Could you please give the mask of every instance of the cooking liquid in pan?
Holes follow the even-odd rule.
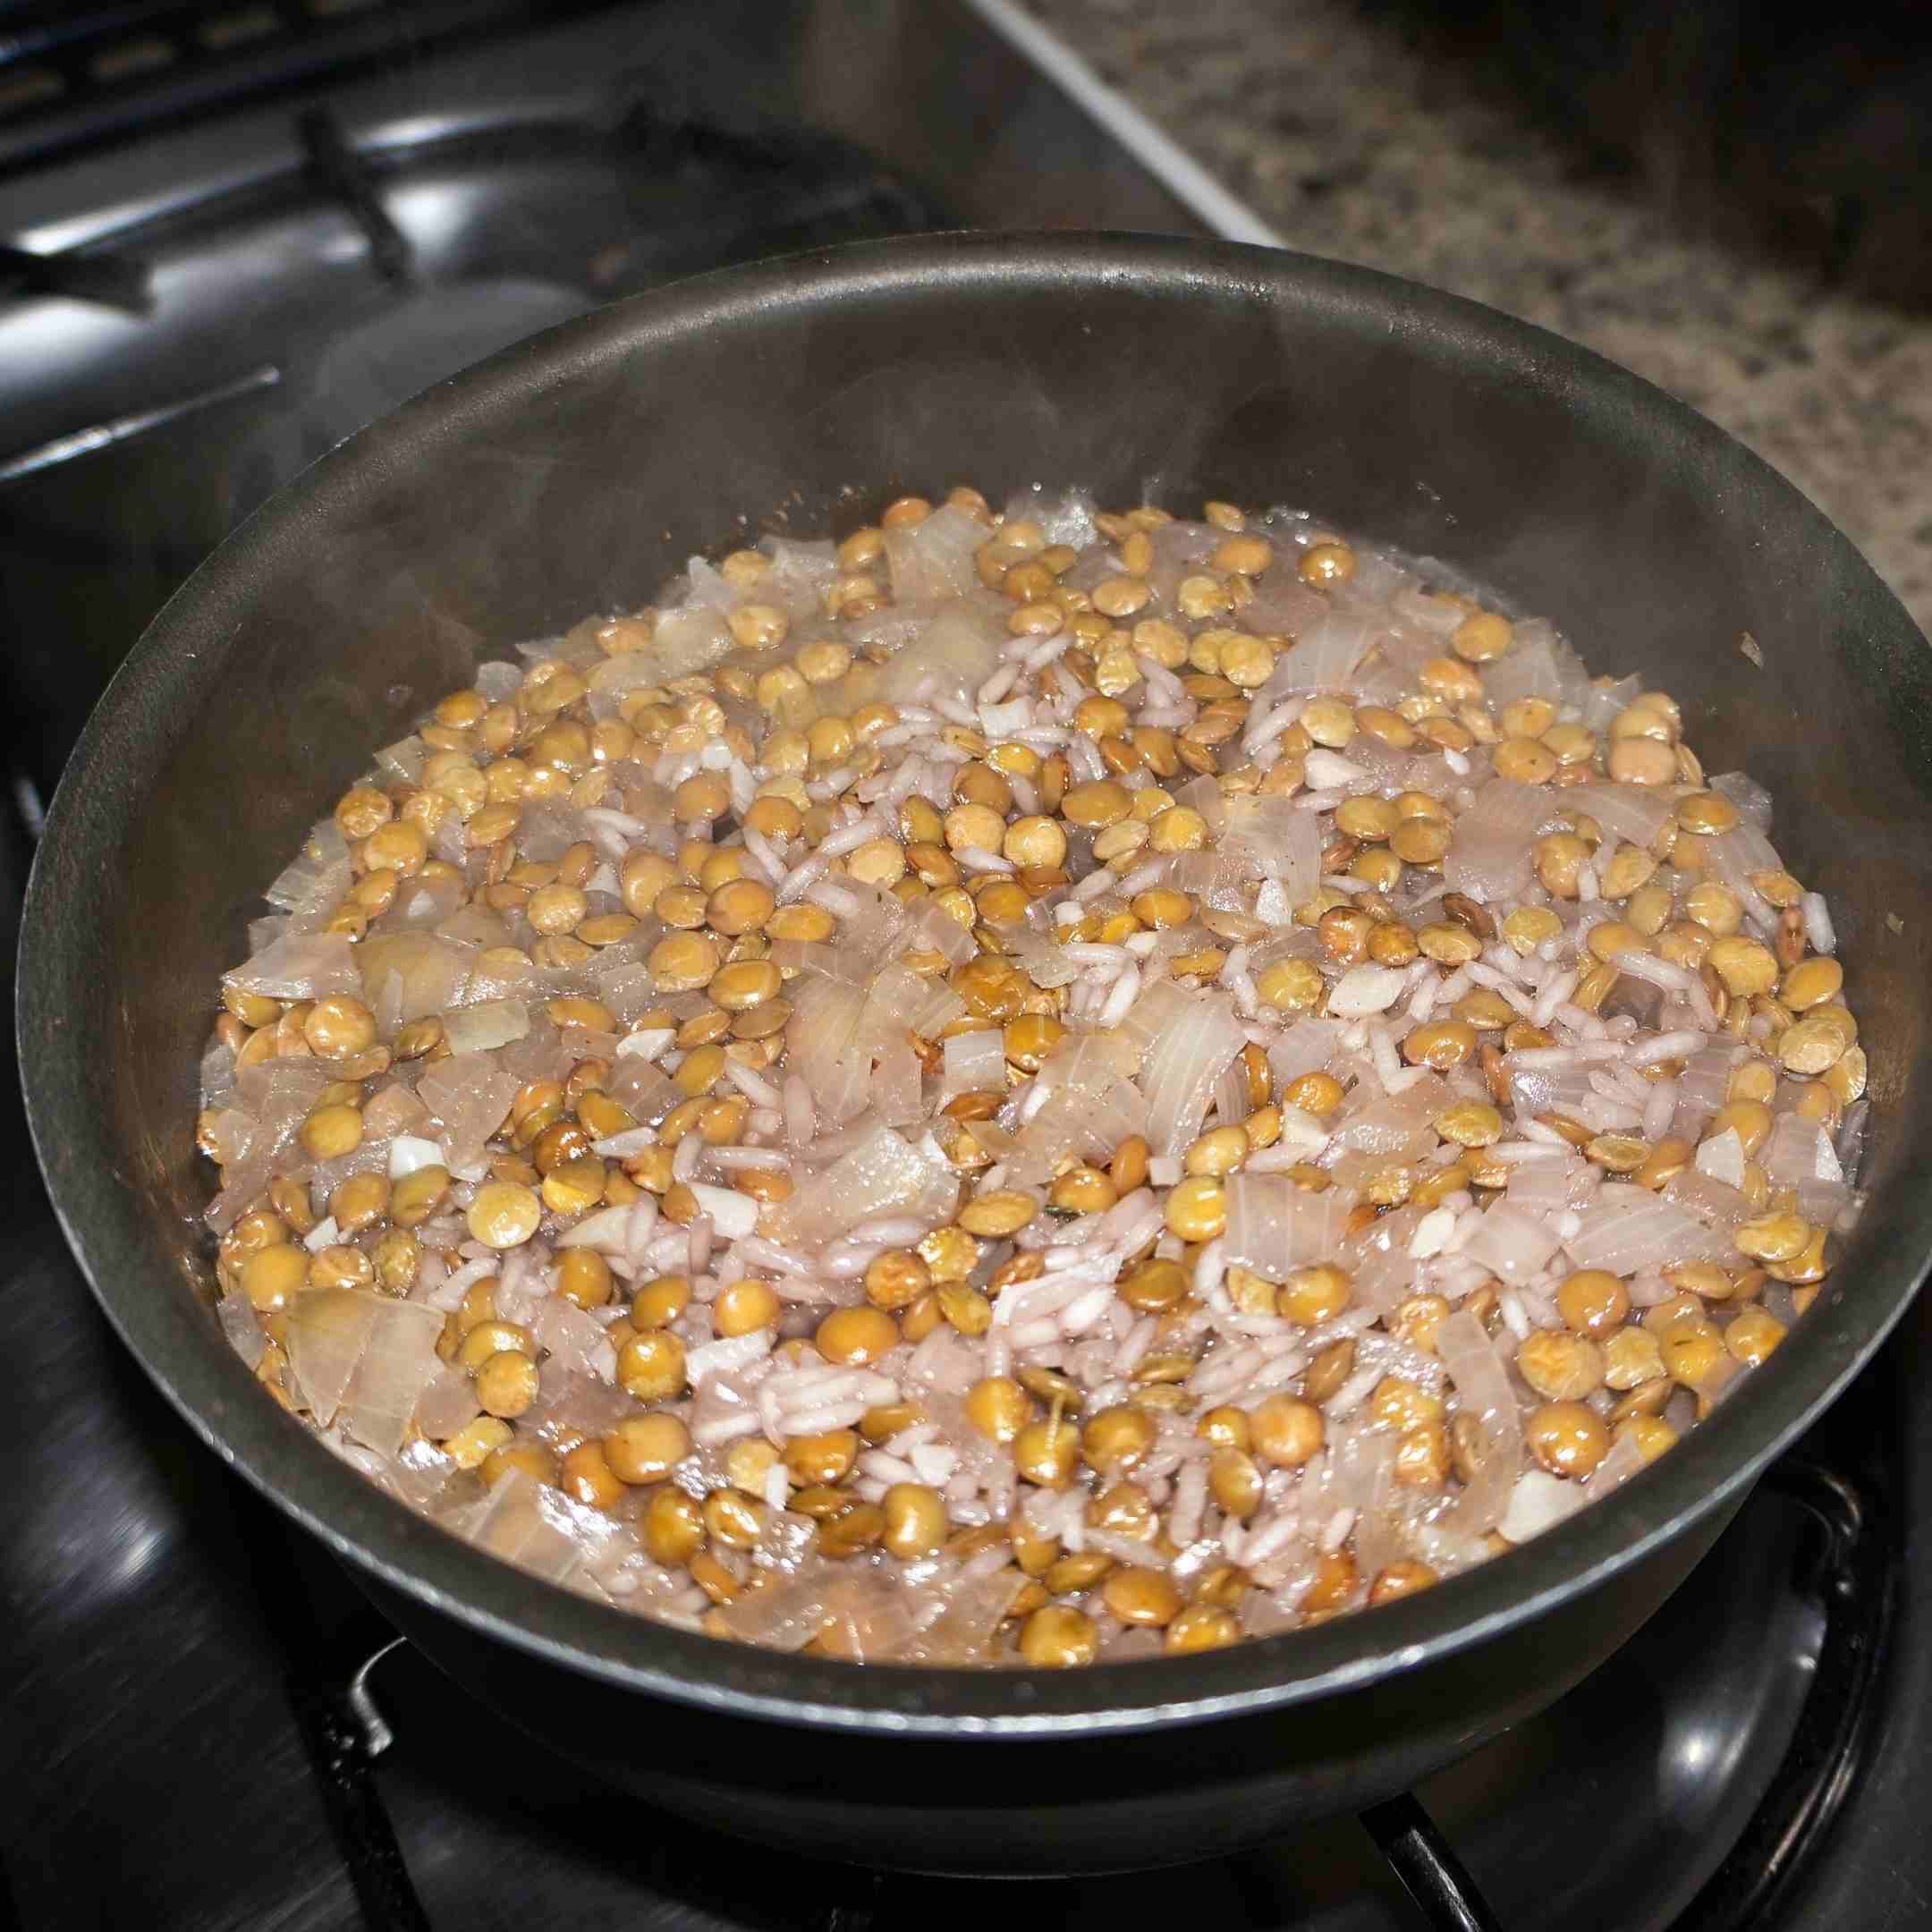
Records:
[[[906,497],[841,545],[771,540],[676,579],[655,606],[485,665],[338,803],[275,887],[205,1063],[201,1146],[218,1161],[223,1326],[266,1385],[374,1480],[480,1546],[607,1602],[717,1635],[866,1660],[1060,1665],[1211,1648],[1388,1601],[1505,1551],[1637,1474],[1780,1343],[1828,1268],[1827,1236],[1855,1220],[1865,1074],[1826,911],[1767,842],[1770,800],[1741,773],[1706,777],[1668,693],[1590,677],[1548,623],[1506,617],[1439,565],[1383,555],[1297,514],[1208,504],[1200,521],[1024,492],[999,514],[963,488],[938,505]]]

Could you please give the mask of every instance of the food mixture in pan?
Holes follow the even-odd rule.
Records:
[[[1297,513],[1100,511],[1080,496],[954,491],[939,505],[906,496],[839,544],[769,539],[679,575],[658,601],[485,664],[344,794],[270,891],[250,958],[224,978],[198,1140],[218,1166],[219,1318],[267,1390],[374,1481],[479,1547],[609,1604],[721,1637],[860,1660],[1065,1665],[1221,1646],[1401,1598],[1537,1535],[1660,1458],[1785,1338],[1852,1220],[1866,1074],[1825,901],[1780,863],[1766,793],[1743,775],[1707,775],[1667,692],[1590,677],[1547,622],[1504,614],[1441,566],[1382,555]]]

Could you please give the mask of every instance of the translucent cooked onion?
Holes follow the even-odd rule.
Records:
[[[754,1593],[740,1595],[718,1607],[716,1614],[720,1623],[733,1637],[781,1650],[795,1652],[819,1634],[830,1616],[828,1603],[842,1575],[842,1567],[817,1555],[808,1557],[795,1573]]]
[[[1674,817],[1675,800],[1665,788],[1601,781],[1572,788],[1562,795],[1565,807],[1594,816],[1606,833],[1648,850]]]
[[[987,530],[965,510],[944,504],[911,529],[888,529],[884,538],[894,598],[900,603],[936,600],[964,596],[979,587],[975,555],[987,540]]]
[[[760,601],[775,601],[796,617],[811,617],[819,614],[825,591],[835,582],[839,574],[835,545],[827,539],[802,540],[767,536],[758,547],[772,560],[772,570],[758,585]]]
[[[994,1634],[1028,1580],[1022,1572],[1011,1566],[976,1574],[970,1565],[962,1565],[950,1577],[936,1577],[922,1587],[925,1594],[938,1605],[937,1612],[906,1648],[906,1660],[933,1665],[974,1665],[987,1663]]]
[[[1567,795],[1501,778],[1491,778],[1479,790],[1473,805],[1456,820],[1444,863],[1444,878],[1450,888],[1492,904],[1521,897],[1530,882],[1534,839],[1563,809]]]
[[[245,992],[285,1000],[313,1000],[330,994],[353,994],[363,984],[358,963],[366,966],[368,961],[345,935],[328,933],[288,933],[272,942],[267,947],[224,976],[225,983]]]
[[[531,1329],[538,1342],[564,1368],[609,1383],[615,1377],[615,1353],[599,1324],[589,1314],[563,1297],[552,1294],[544,1299]]]
[[[801,1182],[793,1195],[767,1210],[766,1224],[771,1238],[787,1245],[818,1247],[869,1219],[902,1213],[931,1221],[949,1212],[957,1199],[958,1184],[952,1175],[893,1131],[881,1125],[869,1132],[860,1143],[813,1178]]]
[[[1488,1208],[1461,1250],[1464,1258],[1481,1264],[1506,1282],[1518,1285],[1533,1278],[1547,1266],[1561,1243],[1549,1222],[1534,1217],[1505,1199]],[[1579,1260],[1579,1266],[1603,1265]]]
[[[258,1367],[267,1347],[267,1337],[256,1313],[246,1295],[238,1292],[225,1295],[216,1305],[216,1315],[225,1335],[244,1364],[251,1372]]]
[[[1409,1250],[1426,1213],[1421,1208],[1411,1204],[1379,1217],[1366,1229],[1344,1240],[1339,1251],[1343,1265],[1353,1275],[1353,1294],[1358,1302],[1382,1316],[1389,1315],[1413,1289],[1419,1264]]]
[[[1685,1208],[1637,1185],[1607,1182],[1600,1191],[1597,1203],[1585,1213],[1578,1231],[1563,1242],[1577,1268],[1598,1268],[1621,1275],[1693,1260],[1728,1261],[1735,1256],[1728,1236],[1707,1227]]]
[[[1775,1185],[1788,1185],[1810,1181],[1841,1182],[1844,1174],[1829,1135],[1821,1124],[1792,1111],[1780,1115],[1758,1157],[1767,1175]]]
[[[1320,876],[1321,831],[1317,814],[1301,809],[1289,797],[1237,797],[1229,803],[1224,851],[1238,862],[1238,869],[1258,877],[1276,879],[1291,904],[1301,904],[1316,890]]]
[[[1402,1160],[1420,1157],[1436,1143],[1431,1123],[1449,1106],[1450,1093],[1441,1077],[1430,1072],[1396,1095],[1381,1092],[1373,1079],[1359,1082],[1332,1123],[1331,1155],[1356,1152],[1384,1160]]]
[[[1773,815],[1773,800],[1768,791],[1741,771],[1716,775],[1707,781],[1707,788],[1725,799],[1737,808],[1746,824],[1761,835],[1768,835]]]
[[[1484,684],[1487,699],[1496,709],[1523,698],[1541,698],[1558,704],[1572,700],[1587,680],[1580,661],[1568,645],[1545,623],[1530,619],[1516,624],[1513,647],[1501,659],[1485,666]]]
[[[1352,1208],[1335,1189],[1309,1193],[1285,1175],[1238,1174],[1230,1177],[1225,1189],[1227,1224],[1222,1244],[1228,1262],[1278,1280],[1292,1270],[1331,1257],[1340,1249]]]
[[[1513,1168],[1505,1191],[1506,1200],[1532,1216],[1551,1217],[1584,1208],[1594,1197],[1603,1179],[1602,1170],[1578,1157],[1560,1156],[1552,1158],[1526,1161]]]
[[[968,701],[1000,662],[1002,649],[1010,640],[999,611],[990,602],[951,605],[936,615],[922,616],[911,639],[887,661],[881,682],[882,694],[890,701],[903,703],[925,698]]]
[[[417,1093],[440,1125],[446,1165],[455,1168],[470,1165],[503,1123],[521,1083],[496,1059],[485,1053],[457,1054],[433,1065],[422,1077]]]
[[[1276,1080],[1285,1086],[1304,1074],[1326,1069],[1337,1052],[1342,1028],[1339,1022],[1324,1018],[1309,1018],[1298,1021],[1273,1041],[1267,1049],[1270,1066]]]
[[[1279,571],[1270,571],[1257,585],[1252,597],[1241,607],[1241,627],[1257,634],[1299,639],[1317,626],[1329,608],[1328,600],[1294,577]]]
[[[911,945],[938,951],[950,964],[959,964],[972,957],[977,947],[970,929],[942,907],[922,901],[910,908],[908,934]]]
[[[1143,1134],[1148,1127],[1148,1106],[1140,1089],[1123,1076],[1135,1068],[1145,1046],[1124,1028],[1116,1033],[1077,1035],[1055,1052],[1041,1068],[1035,1085],[1046,1097],[1026,1123],[1008,1157],[1016,1179],[1036,1181],[1045,1179],[1070,1153],[1106,1157],[1128,1136]],[[987,1146],[997,1147],[999,1130],[994,1122],[976,1122],[972,1131]]]
[[[1589,1478],[1587,1486],[1587,1499],[1591,1501],[1618,1487],[1646,1466],[1648,1460],[1639,1436],[1633,1433],[1617,1436],[1602,1462]]]
[[[1680,1106],[1701,1115],[1714,1114],[1725,1104],[1731,1077],[1748,1049],[1740,1044],[1725,1041],[1707,1046],[1690,1058],[1679,1080]]]
[[[365,1136],[388,1140],[405,1135],[428,1124],[428,1109],[411,1088],[394,1079],[372,1097],[363,1108]]]
[[[1510,1543],[1520,1546],[1566,1519],[1589,1502],[1591,1491],[1582,1484],[1568,1482],[1542,1470],[1524,1470],[1513,1484],[1506,1510],[1496,1528]],[[1611,1457],[1607,1454],[1597,1473],[1609,1465]]]
[[[360,964],[362,996],[386,1035],[401,1025],[437,1014],[454,1004],[469,979],[475,950],[428,932],[411,932],[369,936],[354,949]]]
[[[1373,618],[1332,607],[1326,614],[1309,625],[1292,648],[1280,657],[1265,690],[1268,699],[1318,692],[1347,693],[1355,673],[1374,641],[1378,626]]]
[[[448,1014],[444,1022],[445,1037],[453,1055],[488,1051],[525,1038],[530,1030],[530,1010],[527,1003],[514,998],[479,1002]]]
[[[1069,956],[1057,943],[1021,925],[1013,923],[1000,928],[1001,942],[1009,947],[1009,954],[1038,987],[1049,990],[1072,984],[1084,970],[1078,961]]]
[[[1005,1059],[1004,1036],[999,1030],[987,1030],[953,1035],[945,1041],[940,1094],[945,1100],[962,1093],[976,1091],[1005,1092]]]
[[[1664,1198],[1716,1229],[1732,1230],[1752,1214],[1750,1201],[1740,1187],[1713,1175],[1695,1169],[1675,1174],[1661,1191]]]
[[[211,1120],[204,1122],[201,1135],[203,1145],[224,1168],[233,1165],[244,1157],[256,1131],[256,1123],[253,1117],[239,1108],[226,1108],[215,1112]]]
[[[733,640],[724,615],[714,607],[701,604],[660,613],[651,639],[651,654],[657,664],[659,682],[692,674],[719,661],[731,651]]]
[[[1706,850],[1707,870],[1714,877],[1734,890],[1755,896],[1756,889],[1751,884],[1752,874],[1783,869],[1783,861],[1766,835],[1747,820],[1709,841]]]
[[[555,1583],[564,1581],[596,1547],[590,1525],[574,1521],[560,1506],[566,1499],[521,1470],[513,1469],[495,1484],[475,1519],[464,1527],[464,1535],[476,1547]]]
[[[1216,1080],[1245,1042],[1245,1034],[1225,994],[1191,994],[1169,981],[1160,981],[1143,995],[1135,1010],[1136,1028],[1153,1040],[1139,1084],[1148,1107],[1147,1138],[1156,1154],[1177,1154],[1198,1133]]]
[[[474,1378],[460,1369],[439,1362],[417,1399],[415,1419],[424,1436],[436,1442],[444,1441],[473,1420],[481,1411]]]
[[[856,1049],[858,1028],[868,1001],[864,988],[819,975],[801,975],[787,1033],[788,1061],[809,1090],[822,1125],[837,1128],[863,1111],[869,1098],[870,1057]]]
[[[908,1038],[902,1036],[886,1044],[878,1053],[872,1078],[872,1103],[879,1119],[889,1126],[909,1126],[924,1118],[922,1068]]]
[[[352,1380],[368,1341],[386,1307],[402,1306],[373,1293],[342,1286],[306,1290],[296,1295],[288,1313],[286,1344],[291,1371],[304,1403],[319,1427],[327,1427],[334,1420]],[[436,1330],[440,1334],[441,1316],[436,1315]]]
[[[1518,1405],[1504,1362],[1479,1321],[1466,1309],[1457,1309],[1444,1318],[1436,1330],[1435,1349],[1456,1394],[1461,1412],[1474,1419],[1478,1427],[1470,1446],[1471,1467],[1469,1479],[1446,1517],[1449,1527],[1465,1533],[1480,1533],[1500,1523],[1522,1467],[1523,1442]]]
[[[341,1425],[357,1439],[387,1456],[396,1453],[425,1390],[443,1365],[435,1352],[445,1322],[441,1312],[422,1304],[376,1297],[380,1304],[369,1326],[360,1359],[343,1401],[340,1414]]]
[[[298,927],[307,920],[326,915],[341,901],[353,879],[345,840],[332,818],[320,820],[312,829],[295,860],[275,878],[264,895],[269,903],[292,915]]]

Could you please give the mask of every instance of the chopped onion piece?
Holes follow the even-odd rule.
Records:
[[[1769,792],[1741,772],[1718,774],[1707,781],[1707,788],[1729,801],[1737,809],[1747,824],[1760,834],[1768,834],[1773,814],[1773,801]]]
[[[563,1504],[561,1493],[549,1489],[524,1470],[513,1469],[495,1485],[479,1515],[463,1532],[475,1546],[552,1582],[563,1582],[580,1566],[587,1547],[544,1508],[547,1496]]]
[[[1587,1499],[1591,1501],[1618,1487],[1647,1465],[1648,1457],[1641,1446],[1640,1436],[1632,1433],[1618,1436],[1587,1482]],[[1508,1534],[1506,1521],[1503,1533]]]
[[[387,1172],[391,1181],[401,1179],[425,1167],[442,1165],[444,1157],[443,1148],[437,1141],[406,1134],[399,1134],[391,1141],[388,1151]]]
[[[446,1014],[444,1021],[444,1034],[453,1055],[490,1050],[521,1039],[530,1032],[530,1013],[527,1003],[519,999],[487,1000]]]
[[[1523,1446],[1519,1409],[1505,1365],[1480,1321],[1465,1309],[1458,1309],[1444,1318],[1436,1330],[1436,1352],[1455,1390],[1462,1412],[1476,1419],[1470,1479],[1445,1519],[1450,1527],[1462,1533],[1479,1533],[1496,1527],[1509,1504],[1521,1465]]]
[[[307,1289],[295,1295],[288,1312],[287,1343],[290,1370],[304,1403],[319,1426],[326,1428],[334,1419],[352,1379],[367,1343],[384,1308],[401,1306],[372,1292],[341,1287]]]
[[[888,529],[886,534],[886,556],[894,597],[899,604],[961,597],[979,588],[975,556],[988,537],[986,529],[964,510],[950,504],[941,506],[913,527]]]
[[[1352,1208],[1336,1189],[1309,1193],[1285,1175],[1236,1174],[1225,1182],[1227,1224],[1222,1244],[1227,1261],[1278,1281],[1297,1267],[1335,1258],[1340,1249]]]
[[[422,1394],[442,1365],[435,1351],[445,1321],[443,1313],[424,1304],[373,1297],[379,1304],[369,1331],[360,1363],[342,1402],[341,1421],[350,1435],[387,1456],[399,1450]]]
[[[1494,777],[1479,789],[1474,804],[1456,820],[1444,863],[1444,877],[1449,887],[1492,904],[1521,895],[1530,881],[1533,841],[1546,825],[1562,815],[1568,794]]]
[[[1344,692],[1350,691],[1354,673],[1374,640],[1377,626],[1373,619],[1331,607],[1326,614],[1308,627],[1292,648],[1281,655],[1265,690],[1269,700],[1294,694],[1320,691]]]
[[[486,1053],[455,1055],[431,1066],[419,1083],[418,1093],[441,1124],[445,1164],[453,1170],[472,1163],[503,1123],[521,1083],[497,1060]]]
[[[690,1187],[703,1214],[711,1220],[716,1233],[724,1241],[735,1241],[756,1232],[759,1211],[758,1203],[750,1196],[733,1189],[693,1182]]]
[[[1740,1187],[1693,1168],[1673,1176],[1661,1191],[1664,1199],[1687,1210],[1703,1222],[1722,1231],[1733,1230],[1752,1213],[1749,1199]]]
[[[442,1013],[455,1004],[469,979],[476,949],[426,931],[411,931],[367,936],[355,949],[361,967],[362,996],[386,1030]]]
[[[1331,989],[1328,1008],[1331,1016],[1345,1021],[1381,1013],[1394,1004],[1407,983],[1407,975],[1397,969],[1363,963],[1349,970]]]
[[[1248,794],[1229,799],[1226,809],[1227,824],[1220,843],[1222,852],[1241,874],[1277,881],[1291,905],[1303,902],[1316,891],[1320,877],[1321,831],[1317,814],[1300,809],[1292,798]]]
[[[246,1367],[252,1371],[258,1367],[267,1347],[267,1337],[257,1314],[245,1294],[236,1292],[225,1295],[216,1306],[216,1316],[225,1335]]]
[[[1298,1021],[1267,1047],[1269,1063],[1276,1080],[1284,1087],[1306,1073],[1325,1070],[1335,1056],[1343,1029],[1339,1021],[1325,1018],[1308,1018]]]
[[[1746,1158],[1741,1137],[1733,1127],[1703,1141],[1697,1150],[1694,1165],[1699,1174],[1707,1176],[1734,1189],[1741,1189],[1744,1184]],[[1767,1164],[1766,1172],[1775,1180],[1797,1179],[1798,1175],[1782,1176],[1773,1173]]]
[[[273,941],[267,947],[224,976],[225,983],[242,991],[284,1000],[312,1000],[332,994],[354,994],[365,984],[359,964],[367,969],[368,944],[359,950],[345,935],[332,933],[288,934]]]
[[[1727,1261],[1736,1258],[1728,1236],[1705,1226],[1689,1210],[1640,1186],[1608,1182],[1600,1190],[1597,1203],[1584,1213],[1579,1229],[1563,1243],[1578,1268],[1600,1268],[1621,1275],[1693,1260]]]
[[[1606,833],[1648,851],[1673,818],[1677,801],[1666,788],[1600,781],[1572,788],[1560,794],[1565,810],[1581,812],[1596,818]]]
[[[975,1091],[1004,1093],[1006,1086],[1004,1034],[997,1029],[956,1034],[945,1040],[940,1098],[948,1100],[960,1094]]]
[[[1529,1469],[1517,1477],[1505,1513],[1496,1527],[1507,1540],[1515,1545],[1525,1543],[1574,1513],[1591,1499],[1584,1485],[1569,1482],[1540,1470]]]
[[[987,1662],[995,1633],[1028,1580],[1023,1572],[1012,1565],[975,1573],[970,1566],[960,1566],[955,1580],[927,1585],[928,1593],[940,1604],[938,1614],[923,1628],[904,1653],[907,1659],[930,1665],[976,1665]]]
[[[951,1175],[892,1130],[880,1125],[820,1174],[801,1183],[791,1197],[767,1210],[767,1230],[771,1239],[792,1246],[817,1246],[835,1239],[862,1222],[888,1214],[905,1213],[930,1220],[950,1212],[957,1198],[957,1184]]]
[[[1476,1229],[1459,1250],[1467,1258],[1479,1263],[1511,1284],[1520,1284],[1532,1279],[1546,1267],[1561,1243],[1548,1222],[1533,1217],[1506,1199],[1492,1205],[1481,1216]]]
[[[626,1251],[627,1236],[632,1222],[631,1206],[623,1203],[596,1210],[555,1238],[559,1248],[584,1246],[606,1253],[623,1254]]]
[[[1147,1139],[1156,1154],[1177,1154],[1196,1137],[1205,1115],[1208,1098],[1224,1069],[1245,1044],[1246,1036],[1226,994],[1191,994],[1168,981],[1160,981],[1143,995],[1132,1011],[1137,1031],[1152,1036],[1152,1046],[1138,1082],[1148,1105]]]
[[[614,1379],[615,1354],[601,1326],[590,1314],[559,1294],[545,1298],[531,1326],[536,1340],[562,1368],[609,1383]]]
[[[618,1042],[615,1051],[616,1057],[638,1057],[647,1062],[654,1062],[671,1047],[677,1035],[674,1029],[643,1029],[627,1035]]]
[[[1775,1186],[1790,1185],[1810,1181],[1843,1182],[1843,1173],[1829,1135],[1821,1124],[1792,1111],[1780,1115],[1758,1157],[1766,1174]],[[1741,1172],[1733,1184],[1742,1185]],[[1703,1166],[1701,1148],[1698,1165]]]
[[[426,1437],[443,1443],[482,1412],[473,1377],[454,1367],[438,1362],[436,1373],[429,1377],[417,1401],[415,1420]]]

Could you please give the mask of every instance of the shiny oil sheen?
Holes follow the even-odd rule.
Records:
[[[566,324],[419,398],[323,460],[225,543],[162,612],[100,704],[63,780],[30,886],[21,970],[20,1039],[37,1148],[64,1228],[112,1323],[177,1407],[217,1451],[343,1558],[393,1620],[476,1693],[614,1780],[749,1835],[859,1860],[966,1872],[1119,1868],[1212,1854],[1399,1790],[1563,1692],[1640,1624],[1707,1548],[1767,1461],[1834,1396],[1905,1309],[1932,1250],[1925,988],[1932,909],[1932,665],[1910,619],[1842,536],[1771,470],[1665,394],[1555,336],[1398,280],[1288,254],[1149,238],[1056,234],[940,238],[831,250],[697,281]],[[740,516],[804,535],[852,527],[899,492],[963,481],[997,496],[1032,482],[1085,484],[1102,500],[1309,504],[1368,540],[1445,559],[1556,622],[1598,671],[1640,670],[1684,702],[1688,734],[1716,771],[1744,764],[1779,800],[1774,836],[1798,874],[1830,893],[1879,1108],[1870,1209],[1813,1310],[1769,1364],[1652,1470],[1524,1550],[1377,1612],[1216,1654],[1061,1674],[860,1668],[717,1644],[614,1612],[496,1564],[378,1494],[264,1397],[217,1335],[199,1216],[211,1179],[191,1147],[196,1071],[216,976],[243,956],[257,893],[369,757],[485,656],[648,595],[688,554],[736,539]]]

